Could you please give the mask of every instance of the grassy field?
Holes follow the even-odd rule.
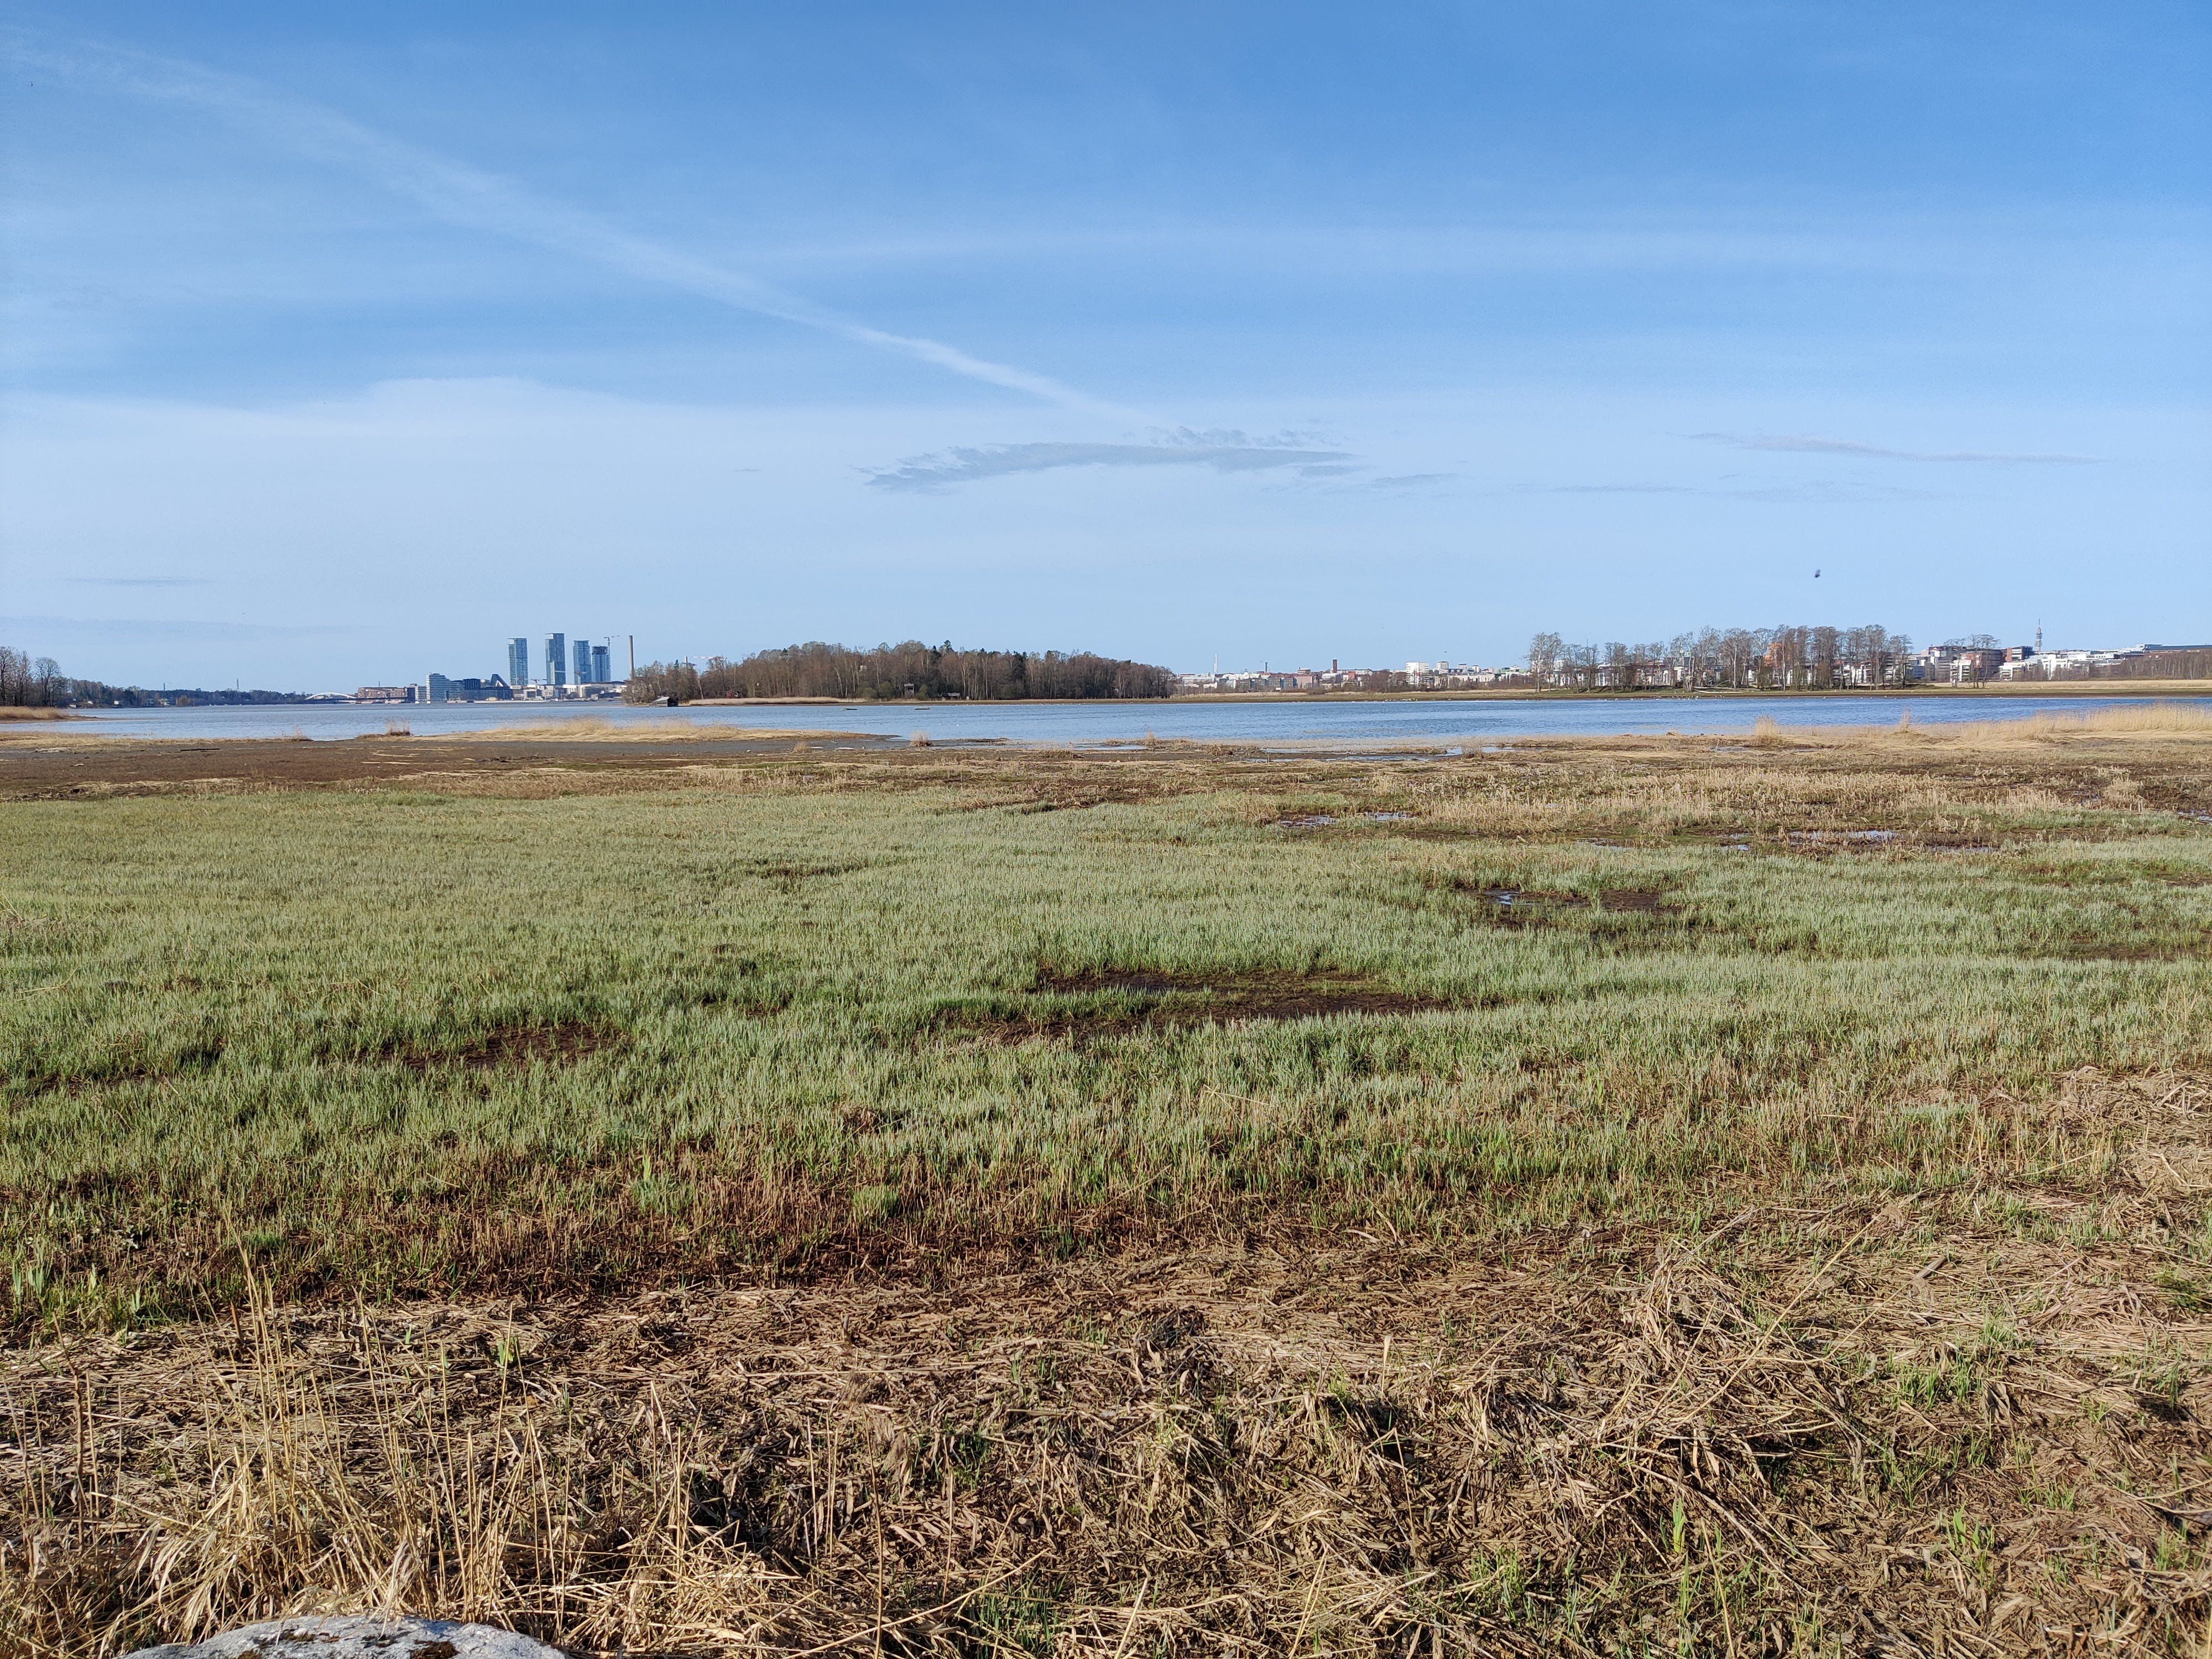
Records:
[[[2212,1638],[2204,1554],[2212,1193],[2212,729],[2187,717],[2112,714],[1949,731],[1519,744],[1496,755],[1280,757],[1169,745],[1131,755],[805,750],[508,763],[482,741],[362,743],[356,775],[304,787],[175,782],[23,785],[0,813],[0,1193],[17,1520],[0,1553],[0,1644],[70,1655],[281,1611],[380,1600],[513,1619],[580,1648],[946,1651],[1856,1651],[1885,1638],[1975,1653],[2079,1640],[2182,1653]]]

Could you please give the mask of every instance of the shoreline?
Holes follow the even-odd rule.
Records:
[[[769,708],[787,706],[926,708],[954,706],[1230,705],[1267,703],[1301,704],[1427,702],[1623,702],[1721,701],[1777,698],[1841,701],[1917,697],[1950,700],[2038,696],[2212,698],[2212,679],[2183,681],[2010,683],[2000,685],[1886,687],[1815,690],[1654,688],[1650,690],[1581,691],[1562,689],[1477,689],[1394,691],[1334,691],[1200,692],[1157,698],[878,699],[796,696],[771,698],[696,698],[673,706],[682,708]],[[627,708],[660,705],[623,704]]]
[[[1730,688],[1573,690],[1523,688],[1339,691],[1194,692],[1159,698],[862,698],[794,696],[769,698],[696,698],[675,704],[607,702],[591,705],[602,717],[616,709],[811,707],[879,708],[1148,706],[1474,702],[1634,703],[1776,699],[1811,702],[1924,698],[1940,702],[2028,697],[2185,699],[2212,698],[2212,679],[2028,683],[1812,690]],[[383,708],[397,720],[430,708],[489,705],[342,704],[186,704],[0,707],[0,723],[72,721],[187,711],[203,714],[234,708],[264,714],[290,708]],[[568,709],[568,703],[531,702],[514,708]]]
[[[556,776],[597,789],[609,775],[765,765],[808,769],[846,764],[1012,767],[1016,774],[1052,778],[1091,766],[1437,763],[1474,767],[1507,755],[1651,757],[1857,750],[1896,756],[1935,754],[1956,744],[2014,746],[2031,741],[2050,750],[2125,739],[2172,740],[2202,746],[2212,734],[2212,708],[2171,704],[2087,705],[2017,720],[1990,713],[1944,720],[1775,725],[1734,731],[1528,730],[1492,734],[1490,740],[1432,733],[1073,738],[1010,736],[939,737],[920,744],[893,733],[643,721],[627,730],[598,722],[546,722],[547,730],[507,727],[432,732],[362,732],[336,738],[254,735],[173,735],[0,728],[0,801],[153,791],[353,786],[411,781],[436,788],[507,788],[493,780]]]

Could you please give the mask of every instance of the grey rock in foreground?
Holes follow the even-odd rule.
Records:
[[[405,1617],[312,1616],[261,1623],[216,1635],[197,1644],[161,1645],[139,1650],[128,1659],[563,1659],[557,1650],[520,1634],[482,1626]]]

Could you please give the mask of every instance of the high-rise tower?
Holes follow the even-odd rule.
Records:
[[[580,638],[573,642],[574,680],[579,686],[593,683],[590,646],[586,640]]]
[[[611,645],[600,644],[591,647],[592,679],[595,684],[611,684]]]
[[[566,640],[564,634],[556,632],[548,635],[545,642],[544,659],[546,666],[545,684],[558,688],[567,684]]]
[[[520,689],[529,682],[529,649],[526,637],[516,637],[510,640],[507,654],[507,680],[511,688]]]

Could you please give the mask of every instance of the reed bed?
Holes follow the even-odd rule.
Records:
[[[599,717],[579,716],[548,719],[541,722],[490,727],[466,733],[468,740],[486,742],[677,744],[739,741],[872,740],[867,734],[808,728],[758,727],[666,718],[618,720]]]
[[[2122,737],[2212,737],[2212,711],[2201,702],[2159,701],[2127,707],[2086,707],[2077,713],[2040,712],[2022,717],[1980,720],[1912,723],[1909,708],[1894,726],[1786,726],[1769,714],[1755,718],[1751,742],[1769,748],[1781,743],[1854,746],[1905,739],[1986,749]]]

